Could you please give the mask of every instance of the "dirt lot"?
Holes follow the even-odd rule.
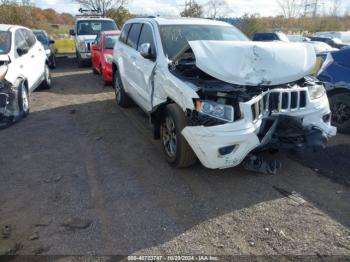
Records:
[[[258,255],[350,255],[350,136],[340,135],[331,141],[330,147],[324,151],[281,152],[273,156],[283,162],[283,170],[276,176],[259,175],[237,168],[220,171],[207,170],[199,164],[195,167],[183,170],[175,170],[168,166],[162,155],[159,142],[152,140],[152,130],[145,115],[138,108],[122,109],[115,104],[113,90],[109,87],[103,87],[102,81],[88,69],[78,69],[73,59],[60,59],[57,70],[53,73],[53,89],[35,92],[31,97],[32,111],[29,117],[8,129],[0,131],[1,148],[0,167],[0,227],[11,226],[8,239],[0,238],[0,254],[94,255],[163,254]]]

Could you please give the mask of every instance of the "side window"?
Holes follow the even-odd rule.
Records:
[[[127,39],[128,35],[131,25],[132,24],[126,24],[123,28],[123,30],[120,36],[119,41],[126,44]]]
[[[29,49],[28,43],[27,42],[22,33],[22,30],[20,29],[15,32],[15,49],[17,50],[18,48],[25,49]]]
[[[143,25],[140,36],[139,40],[138,49],[139,51],[140,46],[145,43],[149,43],[151,46],[151,51],[153,55],[156,55],[156,51],[155,44],[153,36],[153,32],[151,26],[148,24],[143,24]]]
[[[33,47],[36,42],[36,39],[33,33],[30,31],[26,29],[21,29],[22,33],[28,44],[29,48]]]
[[[142,25],[143,24],[133,24],[130,30],[127,40],[127,45],[128,45],[133,48],[136,49],[137,47],[139,37]]]

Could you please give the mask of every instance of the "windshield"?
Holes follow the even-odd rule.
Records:
[[[9,53],[9,52],[11,48],[11,33],[8,31],[0,31],[0,55],[6,54]]]
[[[47,45],[48,44],[48,40],[46,36],[43,32],[37,32],[35,31],[33,32],[36,37],[38,40],[39,41],[44,45]]]
[[[114,21],[107,21],[95,20],[91,20],[89,21],[82,21],[78,22],[77,27],[77,34],[80,35],[96,35],[100,33],[102,31],[106,31],[117,30],[117,27]]]
[[[248,38],[236,28],[232,26],[219,26],[197,25],[167,25],[163,26],[160,26],[160,33],[164,50],[166,56],[171,60],[177,55],[179,51],[183,49],[187,46],[189,41],[202,40],[210,40],[233,41],[248,41]]]
[[[108,35],[106,36],[105,37],[105,49],[113,49],[115,44],[119,37],[118,35]]]

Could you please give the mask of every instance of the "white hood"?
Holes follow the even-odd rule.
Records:
[[[208,74],[222,81],[234,84],[251,86],[262,85],[276,85],[288,83],[298,80],[311,73],[316,63],[316,55],[313,47],[302,43],[270,42],[248,42],[226,41],[190,41],[189,43],[194,53],[197,67]]]
[[[92,41],[96,39],[96,35],[78,35],[77,38],[79,42]]]

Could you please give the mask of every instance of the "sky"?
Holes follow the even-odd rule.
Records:
[[[183,9],[185,0],[129,0],[127,6],[130,11],[134,13],[149,15],[172,15],[170,16],[178,15]],[[226,1],[230,9],[224,12],[227,16],[236,17],[242,16],[245,13],[253,14],[254,13],[259,13],[263,16],[274,16],[282,14],[278,6],[276,0],[226,0]],[[75,4],[73,0],[34,0],[35,5],[42,8],[52,8],[59,12],[66,12],[76,14],[80,6]],[[350,0],[341,0],[341,11],[343,14],[346,10],[350,10]],[[321,3],[321,9],[328,10],[330,3],[335,0],[319,0]],[[198,3],[205,4],[208,0],[197,0]]]

